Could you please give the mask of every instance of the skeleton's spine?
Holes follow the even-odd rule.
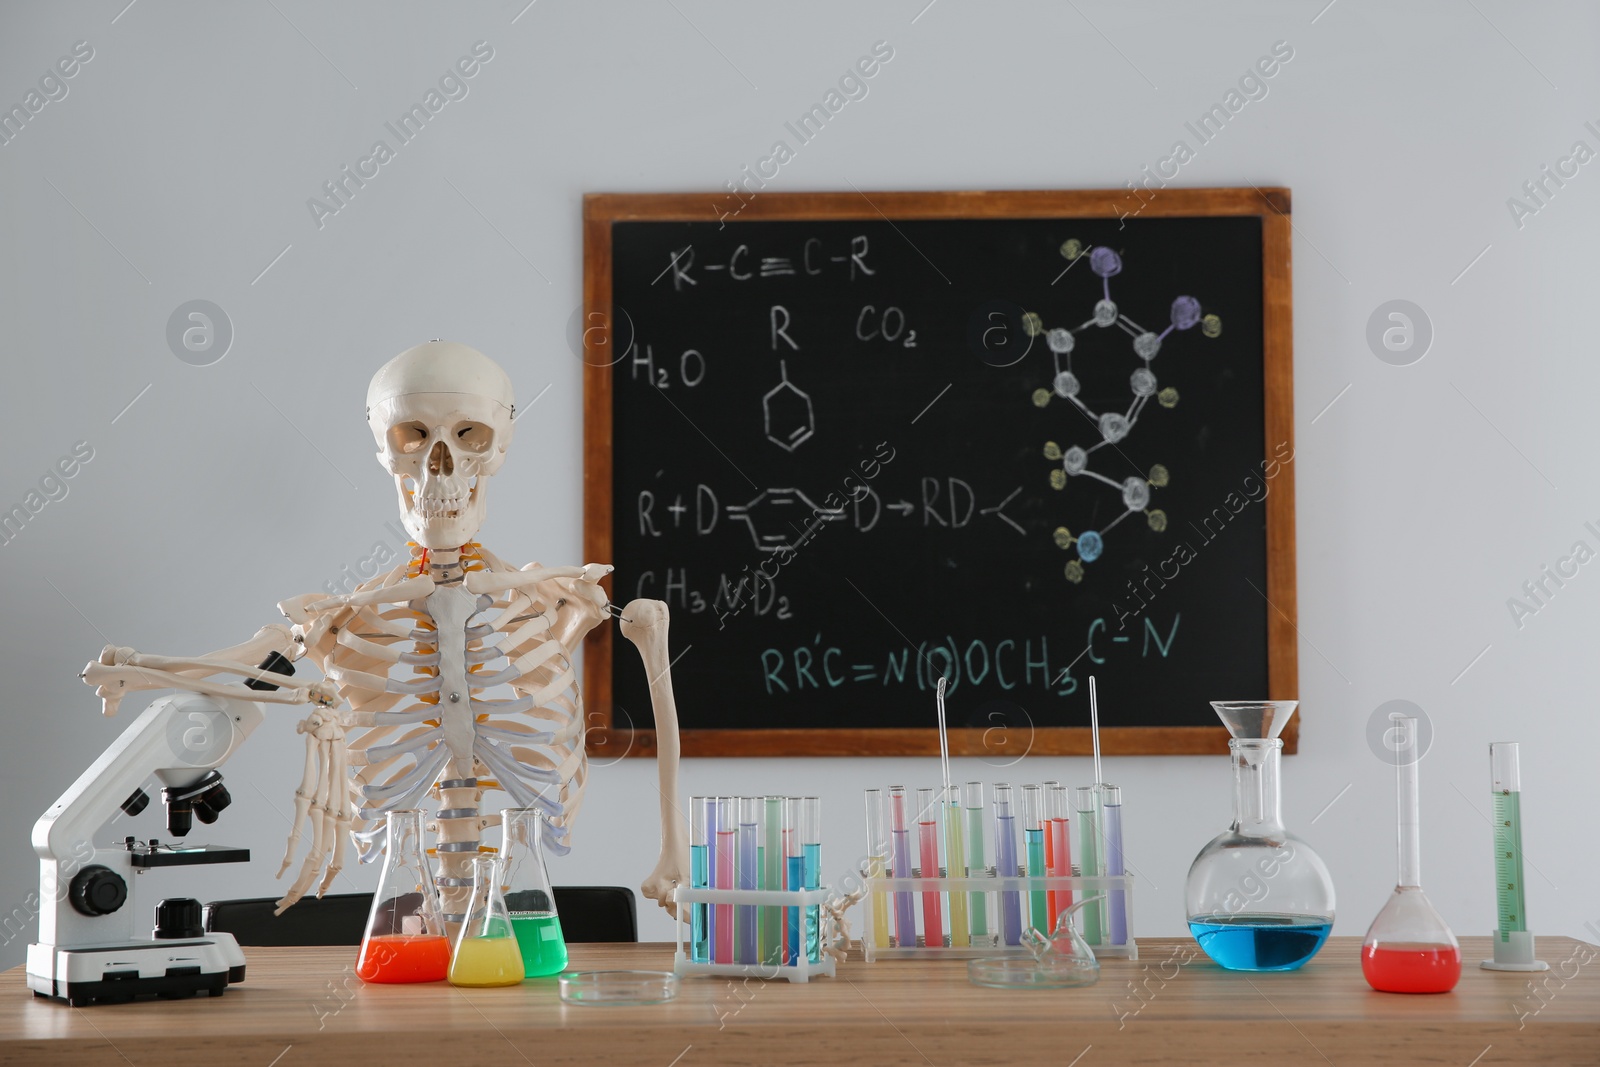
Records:
[[[436,885],[439,889],[444,918],[453,938],[466,917],[472,894],[472,862],[480,850],[479,790],[476,777],[450,777],[439,781],[438,786],[441,807],[437,815],[436,853],[437,865]],[[445,774],[456,773],[453,760]]]

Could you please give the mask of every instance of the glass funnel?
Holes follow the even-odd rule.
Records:
[[[473,862],[473,895],[467,916],[459,930],[448,974],[449,983],[457,986],[482,987],[515,985],[524,979],[522,958],[502,889],[502,860],[488,856],[477,856]]]
[[[373,899],[358,958],[357,975],[368,983],[408,983],[444,980],[451,958],[450,944],[445,934],[437,891],[422,852],[422,811],[411,809],[391,812],[386,815],[386,840],[383,871]]]
[[[517,808],[502,811],[502,887],[511,925],[523,962],[523,975],[530,978],[550,976],[560,972],[567,966],[568,954],[542,850],[545,814],[536,808]]]
[[[1461,972],[1461,953],[1455,936],[1431,904],[1420,885],[1420,811],[1418,781],[1417,719],[1396,714],[1385,737],[1395,757],[1398,822],[1398,885],[1366,934],[1361,955],[1363,975],[1375,991],[1398,993],[1442,993],[1454,989]]]
[[[1324,862],[1305,842],[1286,830],[1281,819],[1280,769],[1282,742],[1278,736],[1296,710],[1297,701],[1216,702],[1211,704],[1232,735],[1229,745],[1233,764],[1233,822],[1228,829],[1208,843],[1195,858],[1186,880],[1185,899],[1190,930],[1205,953],[1225,969],[1244,971],[1280,971],[1298,969],[1324,944],[1334,920],[1335,889]]]

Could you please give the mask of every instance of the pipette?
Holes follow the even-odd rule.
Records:
[[[1097,692],[1095,678],[1090,676],[1091,720],[1095,775],[1095,804],[1096,836],[1099,846],[1097,854],[1099,869],[1096,873],[1111,876],[1121,876],[1126,873],[1123,846],[1120,787],[1104,783],[1101,767]],[[1085,917],[1097,912],[1105,918],[1109,944],[1124,944],[1127,940],[1125,895],[1120,891],[1112,891],[1101,905],[1084,909]]]
[[[1520,810],[1520,778],[1519,743],[1499,742],[1490,745],[1495,883],[1498,925],[1493,940],[1493,959],[1481,961],[1481,967],[1492,970],[1521,971],[1545,971],[1550,965],[1535,958],[1534,935],[1527,930]]]

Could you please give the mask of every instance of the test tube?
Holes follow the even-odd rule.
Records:
[[[1042,796],[1044,808],[1041,820],[1045,855],[1045,865],[1043,873],[1052,877],[1056,872],[1055,848],[1050,819],[1050,797],[1053,789],[1060,785],[1056,780],[1046,780],[1042,785]],[[1047,914],[1052,924],[1057,911],[1059,892],[1053,889],[1047,891]],[[1054,928],[1041,930],[1048,935]]]
[[[764,802],[762,861],[762,888],[768,890],[780,890],[784,888],[784,854],[782,842],[782,797],[768,796]],[[763,963],[770,967],[782,962],[783,926],[783,913],[781,907],[763,905],[760,910],[761,924],[761,956]]]
[[[714,884],[717,889],[731,889],[736,887],[736,830],[732,798],[720,797],[716,799],[716,844]],[[717,963],[733,963],[735,952],[735,914],[733,905],[719,904],[713,906],[715,925],[714,956]]]
[[[1003,783],[994,786],[995,842],[996,870],[1000,878],[1017,878],[1019,873],[1011,785]],[[1020,944],[1021,926],[1021,903],[1018,891],[1002,891],[1000,896],[1002,932],[1005,944],[1013,946]]]
[[[889,853],[889,841],[884,819],[882,790],[868,788],[865,792],[869,893],[873,943],[876,948],[887,948],[889,944],[888,896],[870,883],[885,875]]]
[[[808,890],[818,889],[820,885],[820,797],[801,798],[800,836],[802,843],[804,888]],[[806,943],[807,959],[813,963],[820,962],[820,905],[811,905],[806,908]]]
[[[1098,822],[1096,808],[1096,791],[1092,785],[1074,789],[1075,802],[1079,831],[1079,848],[1078,853],[1080,874],[1085,877],[1097,877],[1104,873],[1100,864],[1098,841]],[[1089,890],[1088,894],[1102,896],[1102,901],[1085,905],[1079,913],[1083,918],[1082,934],[1086,942],[1092,946],[1101,945],[1103,890]]]
[[[1120,876],[1126,873],[1123,848],[1120,786],[1106,784],[1099,787],[1104,830],[1104,868],[1107,876]],[[1108,895],[1107,904],[1109,944],[1124,945],[1127,941],[1126,904],[1124,891],[1112,890]]]
[[[696,796],[691,799],[691,884],[693,888],[709,888],[708,826],[711,816],[709,798]],[[709,904],[693,903],[691,910],[691,939],[690,956],[691,962],[703,963],[710,962],[710,927]]]
[[[758,859],[759,823],[761,811],[761,799],[756,797],[740,797],[737,802],[738,810],[738,868],[737,877],[739,890],[754,890],[758,887],[759,870]],[[737,963],[749,965],[758,962],[756,905],[747,904],[736,905],[737,939]]]
[[[799,833],[800,801],[795,797],[786,797],[783,804],[784,818],[782,835],[785,857],[786,889],[793,891],[803,889],[803,855]],[[802,909],[798,907],[787,907],[785,962],[789,965],[797,965],[800,947],[803,943]]]
[[[1043,806],[1040,786],[1029,784],[1021,788],[1021,807],[1026,856],[1027,874],[1031,877],[1041,877],[1047,874],[1046,838],[1043,821]],[[1030,890],[1029,920],[1034,929],[1048,936],[1051,931],[1047,891],[1043,889]]]
[[[1047,857],[1052,877],[1068,877],[1072,876],[1069,827],[1069,800],[1066,787],[1058,783],[1046,783],[1045,800],[1049,853]],[[1060,890],[1051,894],[1050,913],[1053,933],[1055,923],[1062,911],[1070,908],[1073,902],[1071,890]]]
[[[964,822],[959,795],[952,784],[948,794],[940,797],[944,811],[946,854],[946,872],[949,878],[961,878],[965,872]],[[969,946],[968,896],[963,892],[951,892],[947,895],[950,919],[950,939],[952,948]]]
[[[965,784],[963,800],[968,830],[966,845],[967,876],[971,878],[987,876],[984,824],[983,786],[981,782],[971,781]],[[973,892],[970,896],[970,931],[973,941],[989,937],[988,925],[989,893]]]
[[[924,878],[940,878],[939,840],[939,819],[941,808],[931,788],[919,788],[916,793],[919,852],[919,875]],[[944,927],[940,893],[936,890],[922,892],[924,940],[925,948],[944,948]]]
[[[889,792],[892,872],[895,878],[909,878],[911,869],[909,831],[907,823],[905,790],[904,786],[891,786]],[[894,902],[897,943],[900,948],[916,948],[915,919],[911,892],[896,892]]]

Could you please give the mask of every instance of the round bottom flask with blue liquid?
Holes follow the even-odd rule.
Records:
[[[1278,736],[1298,706],[1296,701],[1215,702],[1211,704],[1229,730],[1234,777],[1234,817],[1231,827],[1207,844],[1194,860],[1186,880],[1185,903],[1191,932],[1207,955],[1225,969],[1241,971],[1287,971],[1302,967],[1324,944],[1334,922],[1334,887],[1326,866],[1309,845],[1286,830],[1281,819],[1280,770],[1282,743]]]

